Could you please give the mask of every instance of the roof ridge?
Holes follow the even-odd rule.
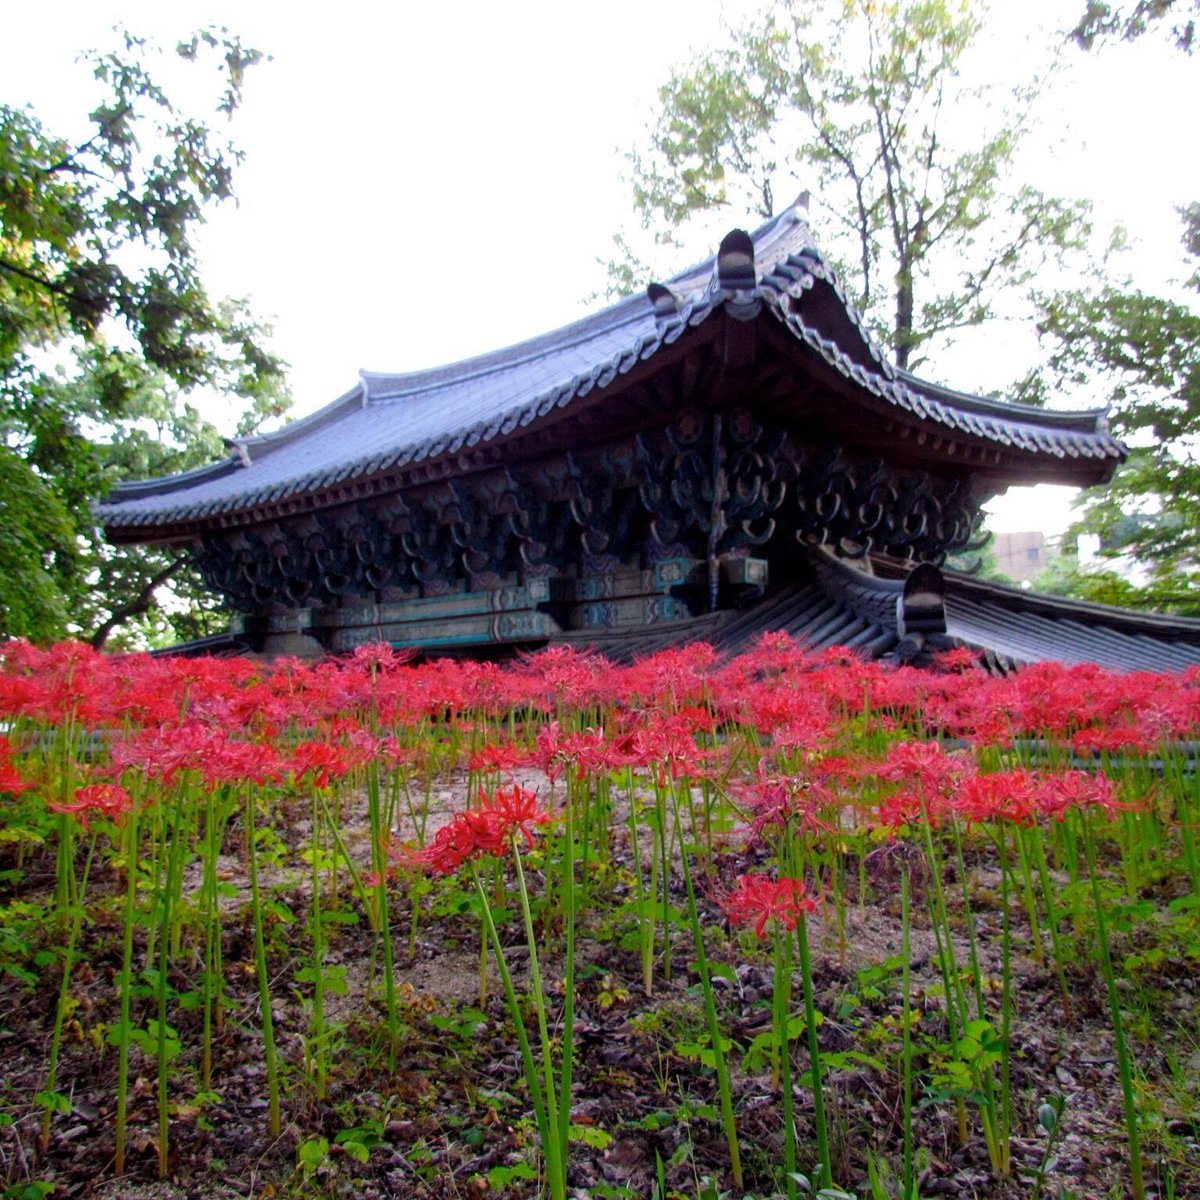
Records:
[[[642,289],[560,327],[458,361],[405,372],[359,370],[360,379],[367,390],[367,401],[395,398],[386,392],[372,396],[376,382],[390,381],[397,385],[403,382],[423,382],[424,386],[405,390],[405,395],[419,394],[447,383],[468,382],[489,373],[490,365],[517,366],[535,360],[548,347],[561,348],[579,345],[604,332],[611,332],[646,316],[647,289]],[[714,250],[702,260],[669,277],[662,285],[679,294],[681,301],[695,300],[702,294],[720,292],[715,282],[718,252]],[[772,245],[769,235],[796,225],[805,225],[811,243],[811,229],[794,209],[787,209],[766,221],[750,235],[755,247],[755,257]],[[680,290],[680,284],[691,284],[686,289]],[[627,313],[616,317],[624,309]]]

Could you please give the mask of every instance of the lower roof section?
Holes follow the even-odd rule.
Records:
[[[953,572],[939,573],[943,584],[944,629],[915,634],[903,627],[898,607],[909,567],[876,559],[869,571],[819,551],[810,555],[811,580],[776,588],[744,613],[726,612],[635,631],[624,631],[601,637],[583,632],[562,638],[621,662],[689,641],[706,641],[725,654],[738,654],[766,633],[781,632],[816,650],[842,645],[866,657],[928,663],[938,651],[961,645],[975,651],[991,671],[1005,672],[1033,662],[1092,663],[1113,671],[1175,672],[1200,664],[1200,620],[1165,616],[1038,594]]]

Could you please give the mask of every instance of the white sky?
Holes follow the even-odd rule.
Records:
[[[200,25],[217,21],[274,57],[251,72],[232,134],[247,156],[235,182],[240,202],[213,213],[201,242],[212,293],[248,296],[257,315],[274,321],[276,350],[290,363],[296,416],[330,401],[354,384],[358,369],[401,371],[452,361],[545,331],[582,315],[584,298],[601,286],[613,232],[631,221],[630,189],[621,180],[625,151],[641,138],[660,82],[692,52],[720,43],[722,14],[735,23],[760,6],[747,0],[694,0],[686,5],[629,0],[483,3],[365,5],[179,0],[12,5],[0,44],[0,102],[32,105],[50,129],[70,137],[95,96],[79,50],[110,46],[115,22],[169,46]],[[1169,276],[1179,242],[1173,206],[1200,198],[1200,160],[1187,124],[1196,108],[1200,67],[1149,38],[1073,61],[1044,106],[1038,141],[1023,166],[1046,191],[1093,198],[1100,222],[1122,221],[1137,238],[1148,289]],[[982,53],[1001,77],[1021,75],[1028,29],[1071,23],[1084,0],[1008,0]],[[1021,373],[1034,346],[1028,330],[1014,330],[1006,355],[993,336],[937,363],[937,377],[958,387],[997,386]],[[1059,528],[1065,521],[1064,489],[1039,490],[1032,503],[1004,503],[991,525],[996,529]],[[752,214],[728,212],[720,229],[755,224]]]

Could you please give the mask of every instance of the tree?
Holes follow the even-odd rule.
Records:
[[[265,332],[240,303],[213,301],[203,285],[193,236],[208,206],[231,198],[233,170],[241,155],[211,124],[176,107],[150,70],[159,52],[145,41],[125,33],[120,51],[86,56],[103,95],[90,116],[90,137],[75,145],[53,135],[29,109],[0,106],[0,507],[7,525],[0,558],[0,633],[44,639],[72,631],[102,643],[117,626],[141,620],[141,637],[163,632],[164,611],[157,606],[163,583],[183,579],[183,559],[160,549],[120,550],[106,545],[93,529],[88,504],[117,479],[185,468],[209,459],[220,444],[215,430],[187,398],[204,391],[231,394],[246,406],[243,433],[286,407],[282,366],[263,346]],[[215,59],[218,88],[212,119],[229,118],[241,102],[245,71],[263,58],[225,30],[205,30],[176,47],[183,60]],[[179,629],[190,630],[186,602],[174,619]]]
[[[1105,569],[1096,564],[1081,564],[1075,543],[1069,540],[1060,549],[1051,553],[1045,565],[1030,581],[1031,591],[1071,597],[1091,602],[1122,607],[1137,607],[1140,593],[1138,586],[1115,571]]]
[[[782,175],[791,176],[791,186],[816,189],[835,229],[830,249],[848,285],[853,278],[859,306],[904,368],[917,366],[932,340],[989,319],[1002,292],[1031,283],[1046,262],[1081,246],[1087,232],[1085,206],[1048,197],[1032,186],[1011,186],[1007,177],[1026,129],[1037,83],[1018,89],[1006,109],[989,107],[988,89],[970,84],[959,71],[983,27],[971,8],[945,0],[847,0],[833,7],[815,0],[787,0],[748,28],[731,33],[732,46],[711,52],[672,75],[661,91],[648,146],[631,156],[635,205],[647,227],[662,220],[674,227],[695,212],[726,206],[771,215]],[[950,111],[971,140],[955,142],[947,126]],[[979,117],[974,127],[963,118],[967,111]]]
[[[1110,485],[1083,494],[1080,519],[1072,532],[1099,534],[1105,556],[1134,564],[1140,584],[1130,586],[1123,599],[1143,606],[1200,616],[1200,204],[1193,203],[1178,210],[1182,221],[1182,277],[1169,296],[1155,295],[1127,278],[1094,289],[1062,292],[1044,297],[1039,330],[1052,349],[1033,385],[1042,390],[1070,388],[1109,398],[1112,428],[1131,444],[1131,454]],[[1141,0],[1126,11],[1091,2],[1072,36],[1087,50],[1117,39],[1132,40],[1155,28],[1170,28],[1172,38],[1184,53],[1190,53],[1200,0]]]
[[[1105,555],[1135,561],[1147,580],[1135,597],[1141,605],[1200,616],[1200,204],[1181,211],[1185,222],[1184,261],[1193,271],[1176,298],[1164,298],[1139,290],[1129,281],[1092,292],[1076,291],[1047,296],[1039,329],[1052,346],[1039,386],[1085,390],[1091,395],[1108,395],[1112,428],[1132,445],[1130,456],[1109,486],[1083,494],[1081,519],[1074,531],[1099,533]]]

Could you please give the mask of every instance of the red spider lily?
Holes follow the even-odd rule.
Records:
[[[1118,725],[1109,727],[1091,727],[1075,731],[1071,739],[1073,749],[1082,754],[1093,752],[1115,752],[1124,751],[1140,754],[1148,752],[1163,738],[1150,735],[1144,728],[1127,725]]]
[[[516,674],[524,677],[532,683],[530,701],[539,698],[563,706],[583,708],[614,695],[611,665],[600,656],[565,645],[550,647],[523,658],[516,669]]]
[[[497,814],[486,810],[468,810],[455,815],[450,822],[437,831],[433,839],[417,857],[437,874],[453,874],[468,860],[480,857],[498,857],[506,852],[510,841]]]
[[[490,795],[481,791],[481,811],[494,814],[501,826],[506,840],[520,835],[530,848],[534,842],[531,826],[547,824],[552,818],[549,812],[537,806],[537,794],[514,783],[506,788],[497,788]]]
[[[452,874],[466,862],[479,857],[498,857],[505,854],[516,838],[522,838],[530,848],[534,843],[533,826],[547,824],[551,818],[550,813],[538,807],[536,793],[515,784],[509,787],[480,793],[480,807],[455,814],[447,824],[441,827],[425,847],[388,847],[388,855],[395,865],[408,868],[427,868],[438,874]]]
[[[757,678],[797,674],[811,669],[814,659],[810,650],[783,631],[769,631],[761,634],[750,650],[738,656],[720,674],[722,680],[736,680],[739,685]]]
[[[133,798],[123,787],[109,783],[98,783],[75,789],[73,801],[59,802],[47,801],[47,808],[55,812],[76,816],[84,830],[88,830],[90,819],[95,816],[121,824],[133,807]]]
[[[711,751],[703,750],[696,744],[692,727],[685,717],[677,714],[669,716],[655,716],[613,743],[612,760],[615,765],[627,765],[652,771],[657,785],[664,788],[672,781],[683,779],[700,779],[711,776]]]
[[[14,750],[7,737],[0,735],[0,792],[15,795],[35,787],[34,783],[23,778],[11,761]]]
[[[77,642],[65,641],[44,649],[36,648],[18,640],[4,645],[4,672],[7,682],[0,695],[5,713],[24,715],[50,725],[65,725],[73,721],[86,725],[97,725],[104,722],[109,694],[106,677],[109,673],[109,662],[90,647]]]
[[[0,792],[13,796],[17,795],[34,787],[34,783],[23,778],[10,761],[0,762]]]
[[[524,765],[530,761],[530,756],[526,747],[513,741],[506,740],[498,742],[486,742],[469,755],[467,765],[469,772],[485,775],[507,773],[511,774],[516,767]]]
[[[964,753],[947,753],[938,742],[924,742],[903,742],[892,745],[883,763],[865,763],[859,768],[862,775],[876,774],[880,779],[898,781],[901,785],[895,792],[880,801],[875,812],[880,825],[890,828],[908,825],[923,817],[935,827],[943,810],[948,806],[957,784],[975,773],[975,765]]]
[[[883,764],[864,764],[863,773],[876,772],[881,779],[899,781],[910,784],[929,800],[946,795],[956,782],[975,772],[975,765],[967,755],[961,752],[946,752],[939,742],[901,742],[891,746]]]
[[[911,826],[923,818],[928,820],[932,828],[937,828],[939,822],[936,812],[931,812],[922,792],[912,785],[905,785],[879,800],[874,809],[876,822],[880,827],[892,830],[905,826]]]
[[[723,898],[722,905],[730,921],[736,924],[753,925],[756,935],[761,939],[765,936],[768,923],[773,920],[786,930],[794,930],[802,915],[816,912],[817,901],[807,895],[804,881],[786,877],[773,881],[764,876],[745,874],[740,877],[737,887]]]
[[[306,779],[317,788],[325,788],[332,779],[340,779],[362,765],[371,757],[376,745],[372,742],[361,738],[361,731],[356,723],[352,723],[352,731],[358,740],[350,743],[331,744],[323,741],[307,741],[298,743],[286,763],[286,769],[291,773],[298,784]]]
[[[698,642],[664,650],[647,657],[638,659],[621,673],[622,695],[648,706],[665,705],[673,711],[684,705],[699,706],[707,696],[709,682],[708,675],[716,659],[716,650],[707,643]]]
[[[563,734],[558,721],[550,721],[539,730],[532,759],[544,772],[551,781],[555,782],[566,766],[573,767],[576,779],[604,774],[637,762],[637,754],[631,750],[629,739],[623,737],[610,742],[602,729],[589,729]]]
[[[354,666],[364,668],[373,673],[377,671],[391,671],[412,660],[416,654],[415,649],[397,651],[390,643],[383,641],[375,641],[360,645],[354,649],[351,659]]]
[[[1038,797],[1040,793],[1039,780],[1033,773],[1023,769],[1014,769],[967,777],[948,803],[949,807],[970,822],[979,823],[1004,820],[1024,825],[1032,825],[1039,811]]]
[[[404,766],[411,766],[418,760],[418,751],[416,747],[403,745],[394,735],[382,739],[379,743],[377,754],[382,764],[394,769]]]
[[[953,673],[961,673],[978,667],[980,657],[977,652],[964,645],[936,653],[933,657],[934,664],[942,671]]]
[[[214,730],[196,721],[190,721],[174,730],[153,730],[128,740],[114,743],[110,755],[115,769],[136,768],[148,778],[158,779],[169,787],[181,772],[192,771],[199,775],[208,791],[225,784],[278,782],[283,773],[275,751],[269,744],[254,742],[231,742],[222,730]]]
[[[1111,781],[1106,775],[1082,770],[1067,770],[1045,776],[1037,795],[1037,804],[1040,814],[1062,821],[1072,809],[1078,810],[1095,807],[1110,815],[1118,811],[1137,810],[1137,805],[1118,800]]]
[[[561,728],[558,720],[551,720],[540,727],[536,736],[533,760],[546,775],[552,784],[557,781],[568,761],[567,753],[561,742]]]
[[[835,827],[820,819],[817,813],[837,802],[834,793],[821,778],[804,778],[798,775],[772,775],[764,762],[758,763],[758,781],[738,790],[738,798],[751,814],[751,830],[760,839],[768,828],[783,830],[789,825],[810,832],[836,832]]]
[[[200,768],[201,764],[212,759],[215,746],[224,743],[224,736],[212,732],[194,721],[172,730],[160,729],[144,731],[125,740],[114,742],[111,748],[111,759],[114,769],[136,768],[149,778],[158,779],[169,786],[180,772]]]

